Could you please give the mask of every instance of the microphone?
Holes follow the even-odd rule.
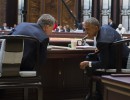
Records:
[[[86,35],[86,36],[81,39],[84,40],[88,38],[88,35]]]
[[[82,38],[82,39],[77,41],[77,45],[81,45],[79,46],[83,45],[82,46],[86,44],[86,40],[84,40],[88,38],[88,35],[86,35],[86,36]]]

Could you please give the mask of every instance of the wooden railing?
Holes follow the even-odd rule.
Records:
[[[10,33],[10,31],[2,30],[0,31],[0,35],[6,35]]]
[[[64,38],[83,38],[85,35],[85,33],[81,33],[67,32],[54,32],[51,34],[49,34],[49,37],[56,37],[59,38],[57,37]]]

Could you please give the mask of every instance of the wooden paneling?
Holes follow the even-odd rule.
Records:
[[[63,26],[68,24],[69,25],[72,27],[74,27],[75,21],[68,11],[67,11],[66,7],[62,4],[62,8],[61,17],[62,22],[61,20],[61,25]],[[76,0],[65,0],[65,2],[70,10],[74,16],[76,16],[75,13],[76,12],[75,9],[76,4]]]
[[[0,27],[4,21],[5,23],[6,21],[6,0],[0,0]]]
[[[55,0],[55,2],[52,0],[44,0],[44,3],[45,9],[44,13],[48,13],[54,16],[57,21],[57,23],[58,23],[63,26],[68,24],[69,25],[73,27],[74,23],[74,20],[65,7],[61,1],[62,0]],[[75,5],[76,0],[71,1],[73,0],[65,0],[65,2],[74,15],[75,15],[75,9],[76,3]]]
[[[68,24],[69,25],[72,27],[74,27],[75,22],[73,18],[69,13],[63,4],[61,0],[54,0],[56,1],[52,0],[27,0],[27,21],[30,22],[36,22],[40,15],[44,13],[47,13],[52,15],[56,19],[57,23],[62,25],[63,26]],[[65,0],[66,3],[70,10],[73,14],[75,17],[76,15],[77,10],[76,12],[75,9],[77,5],[76,2],[77,4],[76,0]]]
[[[41,0],[28,0],[27,3],[27,21],[30,22],[37,22],[38,17],[39,18],[41,11]]]
[[[59,8],[58,7],[58,0],[53,1],[55,0],[44,0],[44,4],[45,10],[44,8],[45,11],[44,12],[52,15],[56,18],[54,19],[58,19],[57,13],[58,15],[58,9],[61,9]]]
[[[48,50],[47,61],[45,65],[45,66],[42,67],[43,77],[43,85],[44,83],[43,90],[43,99],[46,100],[65,100],[69,99],[71,100],[73,98],[74,100],[77,98],[85,98],[86,95],[88,91],[88,78],[85,73],[85,71],[81,70],[79,67],[79,63],[84,60],[87,54],[90,53],[95,52],[92,50]]]

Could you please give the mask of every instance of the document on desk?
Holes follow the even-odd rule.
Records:
[[[46,48],[49,50],[70,50],[70,47],[60,46],[50,45]]]
[[[95,46],[91,46],[87,45],[85,46],[76,46],[76,49],[82,49],[91,50],[95,50],[97,48]]]

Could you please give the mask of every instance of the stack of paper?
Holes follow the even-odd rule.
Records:
[[[58,46],[50,45],[46,48],[48,48],[48,50],[53,50],[51,49],[55,50],[53,49],[58,50],[69,50],[71,48],[63,46]]]
[[[94,46],[90,46],[86,45],[88,46],[76,46],[76,49],[84,49],[91,50],[95,50],[97,48]]]

